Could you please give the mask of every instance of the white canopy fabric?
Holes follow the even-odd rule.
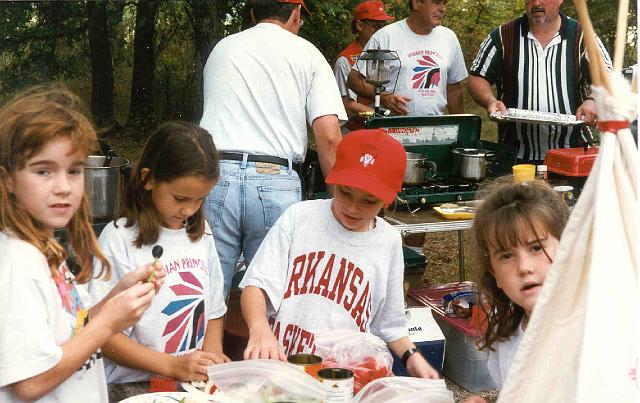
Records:
[[[640,402],[638,371],[640,344],[640,293],[637,249],[638,243],[638,201],[637,182],[638,152],[629,129],[601,134],[598,157],[566,227],[554,262],[549,272],[499,398],[498,402]],[[636,96],[621,77],[611,75],[615,97],[600,88],[593,89],[600,122],[632,121],[636,116]],[[610,130],[614,131],[615,124],[609,124]]]

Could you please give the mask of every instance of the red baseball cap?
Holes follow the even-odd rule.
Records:
[[[278,2],[283,3],[300,4],[308,13],[309,11],[304,3],[304,1],[302,0],[276,0]]]
[[[330,173],[326,179],[326,183],[331,184],[354,187],[364,191],[387,203],[391,203],[395,199],[397,192],[401,190],[406,166],[406,153],[404,148],[401,144],[382,129],[366,129],[352,131],[338,144],[336,154],[336,161]]]
[[[372,20],[387,21],[395,18],[385,13],[383,2],[379,1],[364,1],[356,6],[354,10],[354,20]]]

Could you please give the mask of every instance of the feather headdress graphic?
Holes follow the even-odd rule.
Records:
[[[437,63],[428,55],[424,55],[422,58],[417,60],[418,64],[413,70],[415,73],[412,78],[414,89],[428,89],[439,85],[441,79],[440,74],[440,69]]]
[[[179,274],[184,283],[174,285],[169,287],[175,295],[183,298],[171,301],[161,312],[171,318],[166,324],[163,336],[171,335],[165,345],[165,353],[173,353],[195,349],[200,341],[204,336],[206,325],[204,307],[204,289],[202,285],[192,273],[186,272],[180,272]]]

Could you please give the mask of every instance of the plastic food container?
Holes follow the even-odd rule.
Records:
[[[481,333],[478,327],[470,320],[446,316],[443,303],[443,297],[448,294],[454,294],[474,287],[474,282],[460,282],[440,285],[433,287],[413,289],[409,291],[409,296],[416,301],[425,305],[431,307],[435,319],[446,339],[445,348],[445,358],[443,366],[443,374],[467,390],[475,392],[496,388],[487,369],[488,351],[479,351],[475,345]]]
[[[598,151],[598,147],[591,147],[586,149],[582,148],[575,148],[553,149],[548,151],[544,161],[547,166],[549,172],[570,177],[587,177],[589,174],[597,157]]]

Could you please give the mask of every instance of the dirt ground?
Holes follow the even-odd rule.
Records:
[[[474,393],[472,393],[461,387],[457,384],[445,377],[445,381],[447,388],[453,392],[454,398],[455,403],[460,403],[470,396],[474,395],[478,395],[482,397],[489,403],[496,402],[498,395],[498,390],[496,389]]]

